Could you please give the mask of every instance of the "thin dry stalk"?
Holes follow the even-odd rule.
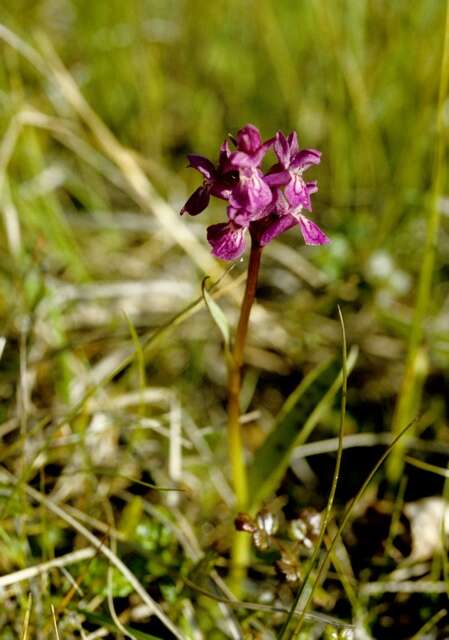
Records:
[[[97,552],[94,548],[89,546],[85,548],[69,553],[44,563],[5,575],[0,577],[0,589],[26,580],[30,580],[56,568],[61,568],[73,564],[75,564],[94,557]]]

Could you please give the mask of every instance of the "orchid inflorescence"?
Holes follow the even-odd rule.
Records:
[[[246,124],[238,133],[235,140],[231,138],[236,150],[231,150],[228,139],[221,145],[217,167],[204,156],[188,154],[189,166],[203,174],[203,183],[190,197],[182,209],[181,214],[197,215],[207,208],[211,195],[226,201],[228,222],[208,226],[207,235],[214,256],[226,260],[232,260],[241,256],[246,246],[245,234],[249,231],[253,242],[262,247],[291,227],[299,225],[305,243],[309,245],[321,245],[329,242],[328,237],[317,225],[302,213],[304,209],[311,211],[311,195],[318,190],[316,181],[305,182],[303,174],[306,169],[320,162],[321,152],[311,149],[300,150],[296,132],[292,132],[287,137],[279,130],[274,137],[263,143],[259,131],[253,124]],[[266,154],[272,147],[278,160],[265,174],[260,167]]]

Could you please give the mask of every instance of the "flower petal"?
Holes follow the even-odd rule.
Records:
[[[282,131],[278,131],[275,139],[274,146],[274,150],[279,161],[279,162],[285,170],[289,167],[291,155],[290,150],[290,145],[288,140],[285,136]]]
[[[219,157],[219,165],[220,167],[224,166],[225,162],[229,159],[231,152],[228,139],[226,138],[222,144],[220,148]]]
[[[235,151],[230,154],[228,165],[231,169],[250,168],[256,166],[253,159],[253,156],[245,152],[241,151]]]
[[[239,151],[242,151],[250,155],[251,155],[258,150],[262,143],[261,136],[259,130],[255,126],[251,124],[247,124],[238,131],[237,136],[237,146]]]
[[[255,169],[247,169],[240,172],[240,182],[233,188],[229,201],[231,205],[236,208],[246,209],[256,215],[266,208],[272,202],[273,198],[270,188],[263,179],[262,173]]]
[[[227,209],[228,219],[235,223],[239,226],[244,228],[248,227],[253,219],[254,215],[252,212],[247,210],[243,208],[237,208],[230,205]]]
[[[298,220],[296,218],[289,214],[279,216],[275,213],[273,213],[258,221],[251,224],[251,234],[258,242],[260,246],[264,246],[280,235],[285,231],[298,224]]]
[[[318,190],[318,185],[316,180],[312,181],[310,181],[306,183],[306,187],[309,194],[310,195],[317,192]]]
[[[251,153],[247,153],[242,151],[236,151],[231,154],[226,164],[226,168],[228,171],[234,169],[254,168],[258,168],[267,152],[272,144],[272,140],[269,140],[258,148],[257,150]]]
[[[257,210],[253,210],[245,208],[233,207],[232,205],[228,206],[227,211],[228,219],[236,223],[238,226],[247,228],[250,224],[250,223],[261,219],[267,216],[274,208],[270,202],[270,206]]]
[[[290,147],[290,153],[292,156],[299,152],[299,145],[298,141],[297,134],[296,132],[291,132],[288,137],[287,139]]]
[[[207,227],[207,238],[212,248],[212,254],[219,258],[226,260],[232,260],[238,258],[244,252],[246,244],[244,236],[245,229],[237,226],[232,223],[220,223]]]
[[[305,184],[302,192],[301,201],[300,201],[302,206],[309,211],[312,211],[312,206],[311,195],[318,191],[317,182],[313,181],[314,182],[309,182]]]
[[[217,180],[212,184],[210,192],[211,192],[211,195],[224,200],[229,200],[232,190],[232,186],[224,183]]]
[[[321,159],[321,152],[313,149],[305,149],[295,153],[291,161],[291,167],[305,170],[311,166],[319,164]]]
[[[190,215],[194,216],[197,215],[207,208],[210,200],[210,188],[203,185],[196,189],[187,201],[181,210],[180,214],[182,215],[186,212]]]
[[[252,166],[258,167],[262,162],[263,159],[273,144],[275,138],[272,138],[262,144],[252,155]]]
[[[310,204],[310,198],[307,192],[306,185],[302,177],[299,173],[291,172],[291,179],[285,188],[285,195],[289,203],[293,208],[297,208],[299,206],[305,206]]]
[[[331,241],[322,230],[312,221],[306,217],[300,214],[299,219],[299,223],[300,227],[304,240],[307,245],[320,245],[327,244]]]
[[[193,168],[199,171],[206,179],[210,179],[215,173],[215,168],[212,162],[208,159],[200,155],[194,154],[188,154],[189,167]]]
[[[289,171],[282,169],[282,166],[278,163],[272,167],[264,177],[264,182],[271,187],[283,186],[290,182],[291,176]]]

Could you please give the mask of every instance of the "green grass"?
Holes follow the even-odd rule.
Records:
[[[295,556],[304,578],[311,549],[291,537],[305,507],[325,513],[331,491],[340,421],[341,335],[337,306],[342,307],[348,343],[348,388],[341,474],[317,566],[311,609],[299,638],[337,637],[352,625],[372,638],[446,637],[449,633],[444,587],[447,583],[446,540],[419,560],[413,557],[406,506],[422,498],[443,496],[447,477],[449,370],[447,148],[447,57],[442,59],[447,9],[441,0],[356,1],[218,0],[43,1],[5,0],[0,8],[0,491],[0,638],[93,638],[100,628],[111,637],[168,638],[167,623],[181,638],[277,637],[302,583],[288,581],[278,562]],[[223,137],[251,121],[267,136],[277,129],[298,129],[302,145],[321,149],[324,161],[313,173],[321,188],[314,201],[314,217],[333,240],[327,248],[306,248],[292,230],[264,252],[256,312],[251,317],[242,399],[254,513],[264,505],[280,515],[274,548],[255,549],[242,603],[236,604],[226,584],[234,512],[226,440],[226,377],[221,335],[204,305],[200,283],[210,275],[209,299],[212,295],[234,327],[245,267],[238,262],[229,273],[209,255],[204,226],[224,215],[219,203],[197,219],[178,218],[178,211],[198,180],[185,166],[188,151],[214,155]],[[389,433],[397,433],[414,419],[413,436],[405,437],[387,477],[382,467],[352,511],[347,507],[385,451]],[[301,460],[299,452],[305,443],[315,445],[315,454]],[[349,443],[357,436],[370,438],[356,449]],[[406,592],[413,580],[417,594]]]

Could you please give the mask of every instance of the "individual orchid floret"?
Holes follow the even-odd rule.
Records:
[[[263,143],[261,137],[259,130],[254,125],[248,124],[239,130],[236,137],[236,151],[230,154],[229,161],[232,166],[238,169],[245,167],[251,167],[252,168],[259,167],[268,150],[273,146],[274,140],[273,138]]]
[[[181,215],[186,212],[191,215],[197,215],[207,208],[211,195],[215,196],[222,199],[228,199],[234,186],[238,180],[238,172],[229,163],[230,151],[227,139],[221,147],[220,151],[218,167],[215,167],[211,161],[200,155],[192,154],[188,154],[189,166],[195,169],[201,173],[203,177],[203,184],[197,188],[187,201],[181,211]]]
[[[254,167],[242,167],[239,171],[239,181],[232,190],[229,198],[229,202],[232,207],[236,209],[241,209],[251,213],[253,219],[257,219],[265,209],[272,201],[273,197],[272,192],[268,184],[264,180],[263,173],[258,169]]]
[[[301,206],[311,210],[311,205],[310,194],[314,192],[315,183],[305,183],[303,176],[303,172],[310,167],[320,163],[321,155],[319,151],[312,149],[299,150],[297,136],[295,132],[290,133],[287,139],[283,133],[279,131],[276,135],[274,146],[274,150],[279,162],[269,172],[265,180],[271,187],[285,185],[285,195],[289,203],[293,207]]]
[[[260,246],[264,246],[287,230],[294,226],[299,225],[305,244],[310,245],[321,245],[328,244],[330,241],[326,234],[311,220],[302,214],[303,205],[299,205],[295,208],[290,205],[284,193],[278,190],[276,196],[276,206],[270,215],[251,225],[251,233],[257,240]],[[310,194],[318,189],[315,183],[310,188],[308,195],[310,200]]]
[[[261,210],[255,215],[254,211],[243,208],[235,208],[231,205],[227,207],[228,223],[222,223],[210,226],[207,230],[207,234],[208,240],[212,248],[213,255],[222,259],[228,260],[238,258],[244,252],[246,245],[245,237],[247,230],[252,228],[252,224],[259,220],[262,221],[270,213],[272,206],[270,205]]]
[[[239,181],[233,189],[229,201],[232,208],[240,208],[253,213],[256,217],[272,202],[272,195],[270,187],[264,180],[263,174],[259,167],[266,153],[273,144],[274,138],[263,143],[259,131],[254,125],[247,124],[238,133],[236,139],[237,150],[229,155],[229,165],[239,171]]]
[[[212,254],[217,257],[224,260],[232,260],[240,257],[243,253],[246,247],[245,232],[245,228],[241,227],[231,220],[227,223],[220,223],[208,227],[207,232],[207,238],[212,248]]]

